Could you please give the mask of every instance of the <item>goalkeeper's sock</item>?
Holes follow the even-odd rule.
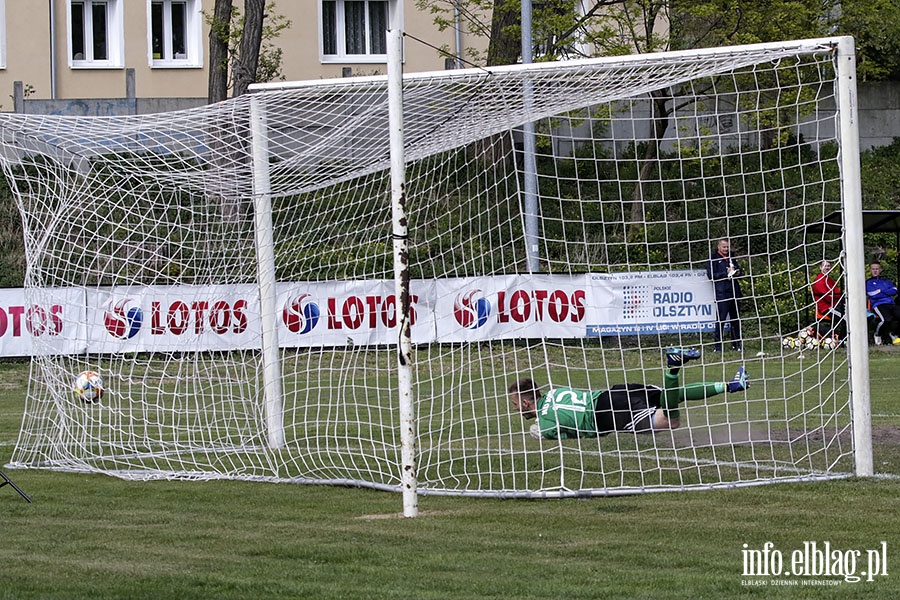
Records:
[[[685,400],[698,400],[721,394],[726,391],[726,384],[723,382],[701,382],[684,385],[683,396]]]
[[[661,395],[661,406],[670,420],[680,418],[679,406],[683,398],[682,389],[680,383],[680,379],[676,369],[676,373],[668,372],[664,374],[664,388]]]
[[[665,374],[664,380],[665,384],[661,400],[661,405],[670,419],[676,418],[680,416],[679,406],[682,401],[699,400],[724,393],[727,385],[723,382],[703,382],[688,384],[681,387],[678,375],[670,372]]]

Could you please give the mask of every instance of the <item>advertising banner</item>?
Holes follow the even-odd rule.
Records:
[[[259,302],[256,287],[249,285],[227,286],[173,286],[119,287],[102,290],[90,290],[86,291],[87,344],[91,352],[105,353],[227,350],[259,348]]]
[[[570,275],[522,274],[411,281],[411,333],[414,344],[468,342],[529,338],[573,339],[587,337],[713,331],[715,324],[714,291],[703,270]],[[56,354],[240,350],[261,348],[261,328],[258,290],[254,285],[116,287],[96,290],[70,289],[28,290],[28,302],[23,290],[0,290],[0,355],[27,356],[37,353]],[[276,328],[280,347],[325,347],[387,345],[397,343],[397,305],[394,281],[283,282],[276,287]]]
[[[84,332],[85,328],[84,320],[85,296],[83,290],[72,288],[29,290],[27,301],[25,289],[0,289],[0,356],[29,356],[41,354],[75,354],[84,352],[86,347]]]
[[[559,338],[585,337],[586,276],[509,275],[489,277],[439,280],[435,285],[434,319],[436,324],[436,341],[454,342],[546,337]]]
[[[591,337],[619,335],[656,334],[711,331],[715,330],[715,299],[713,286],[702,269],[689,271],[640,272],[623,273],[591,274],[588,288],[591,293],[588,305],[588,322],[586,336]]]
[[[278,328],[279,344],[283,347],[358,346],[397,344],[397,305],[394,281],[380,281],[303,282],[278,285]],[[411,336],[414,343],[426,343],[434,340],[434,284],[430,281],[411,281],[410,288]]]

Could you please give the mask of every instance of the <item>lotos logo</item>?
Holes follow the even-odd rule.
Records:
[[[533,290],[517,289],[519,290],[499,291],[497,295],[497,314],[499,323],[508,323],[547,322],[562,323],[566,322],[579,323],[584,319],[585,311],[585,291],[581,289],[574,290],[570,293],[564,290],[533,289]]]
[[[393,328],[397,326],[398,316],[397,300],[394,294],[385,296],[369,294],[362,296],[352,295],[345,297],[330,297],[326,298],[327,316],[327,330],[342,330],[376,329],[382,327]],[[409,319],[411,325],[415,325],[417,318],[415,305],[418,301],[418,296],[410,293]]]
[[[123,339],[129,339],[135,336],[141,328],[143,320],[143,313],[141,308],[136,305],[128,307],[134,301],[130,298],[126,298],[114,304],[110,300],[109,307],[105,313],[105,326],[107,330],[112,336]]]
[[[491,310],[490,302],[483,295],[481,289],[459,293],[454,303],[454,316],[457,322],[463,327],[469,329],[476,329],[485,325],[489,317]]]
[[[284,302],[282,317],[284,323],[289,330],[293,333],[306,334],[316,327],[320,317],[320,310],[317,303],[306,300],[311,294],[302,294],[288,299]]]
[[[21,305],[8,305],[0,307],[0,337],[4,336],[9,332],[14,337],[20,337],[26,332],[32,336],[37,337],[44,335],[54,336],[60,334],[63,329],[63,322],[62,317],[63,305],[53,305],[48,308],[37,305],[27,306]]]

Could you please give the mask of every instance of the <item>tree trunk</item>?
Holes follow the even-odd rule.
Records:
[[[487,66],[493,66],[514,64],[518,61],[521,51],[521,36],[510,35],[510,28],[520,25],[521,17],[521,8],[519,4],[508,0],[494,0],[493,10],[487,60]]]
[[[213,25],[210,29],[209,38],[209,61],[208,103],[214,103],[227,99],[228,77],[228,33],[230,29],[231,13],[233,4],[232,0],[216,0],[214,10]]]
[[[646,241],[646,230],[644,204],[644,183],[650,176],[651,170],[659,167],[659,153],[663,138],[668,128],[670,111],[667,105],[671,97],[667,90],[659,90],[651,93],[651,103],[653,131],[641,160],[637,181],[632,198],[629,232],[628,238],[630,242]]]
[[[510,35],[510,29],[520,25],[521,9],[518,1],[512,2],[508,0],[493,0],[493,7],[490,36],[487,57],[487,66],[494,66],[514,64],[518,61],[521,51],[521,36]],[[475,142],[469,149],[470,155],[475,157],[485,165],[492,165],[510,156],[513,148],[513,139],[511,134],[498,134]]]
[[[245,0],[244,7],[244,23],[239,54],[239,58],[233,68],[234,72],[234,84],[233,95],[237,97],[246,93],[250,84],[255,82],[259,59],[262,40],[263,24],[265,13],[265,0]]]

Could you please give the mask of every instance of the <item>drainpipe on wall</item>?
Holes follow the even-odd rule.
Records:
[[[55,6],[55,0],[49,0],[49,29],[50,75],[50,98],[56,100],[57,75],[56,56],[56,29]]]
[[[459,5],[460,0],[454,0],[454,14],[455,44],[456,48],[455,57],[455,69],[462,69],[462,47],[461,24]]]

